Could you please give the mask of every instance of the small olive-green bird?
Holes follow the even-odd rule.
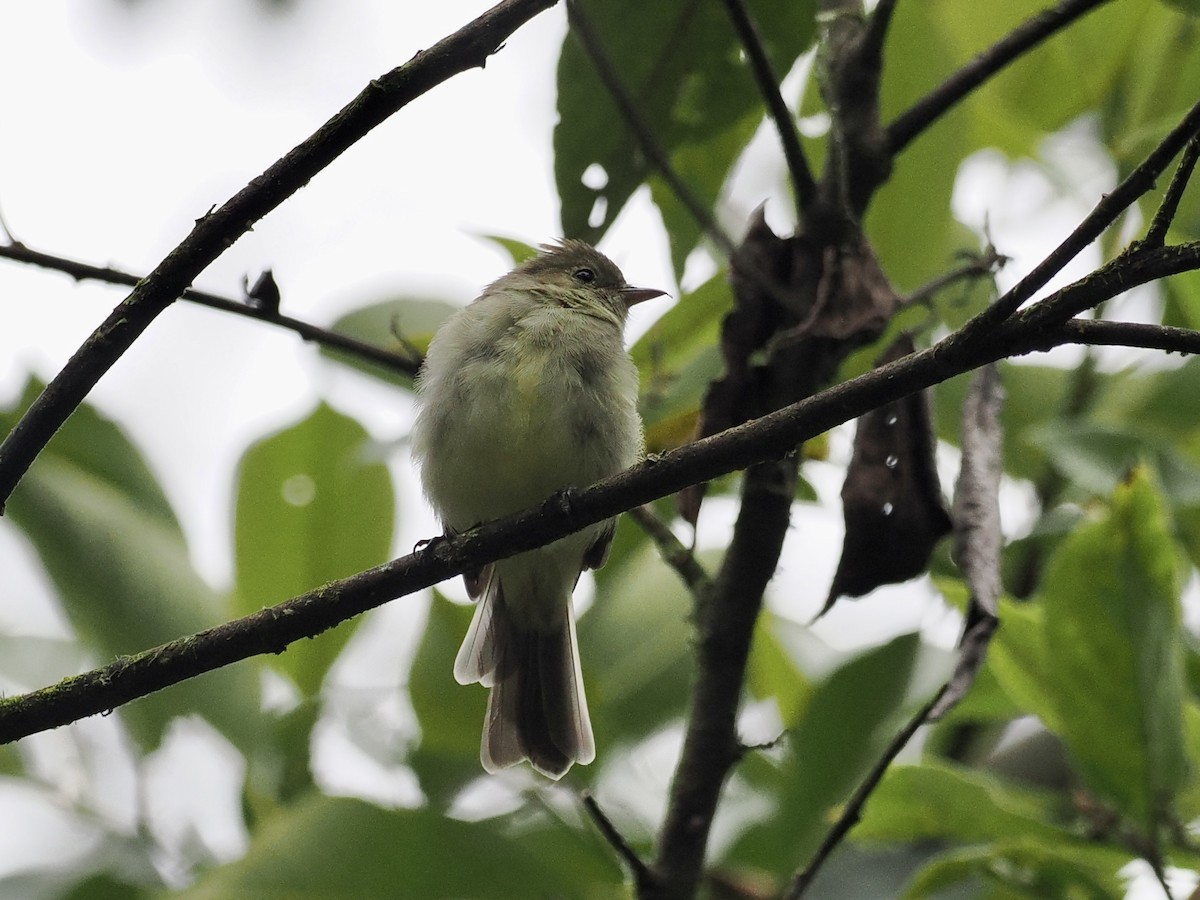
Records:
[[[486,288],[477,300],[451,317],[434,336],[417,383],[421,405],[412,437],[424,489],[447,531],[456,532],[536,505],[563,489],[585,486],[630,467],[643,453],[642,424],[637,410],[638,376],[623,341],[629,307],[665,292],[630,286],[615,263],[583,241],[565,240],[550,246]],[[557,780],[575,763],[587,764],[596,757],[579,660],[571,594],[582,571],[604,565],[615,530],[615,520],[609,520],[547,545],[463,574],[467,590],[478,606],[455,663],[454,675],[461,684],[480,683],[491,689],[480,750],[483,767],[490,773],[528,759],[536,770]]]

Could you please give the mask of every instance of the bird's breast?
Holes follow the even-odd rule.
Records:
[[[435,432],[425,452],[440,460],[426,479],[427,492],[450,524],[460,528],[528,507],[565,488],[584,486],[623,469],[635,461],[641,450],[641,425],[636,411],[637,373],[619,341],[602,334],[568,336],[552,328],[536,330],[515,328],[489,347],[466,348],[447,379],[425,401],[438,405]]]

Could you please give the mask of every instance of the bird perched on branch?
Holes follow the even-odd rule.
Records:
[[[456,532],[534,506],[566,488],[583,487],[630,467],[643,453],[642,424],[637,410],[638,374],[623,344],[628,308],[665,292],[630,286],[615,263],[584,242],[564,239],[488,286],[477,300],[451,317],[434,336],[417,383],[422,406],[413,433],[413,452],[420,464],[423,488],[447,530]],[[491,688],[480,751],[483,766],[489,773],[528,759],[536,770],[557,780],[574,764],[593,761],[595,748],[579,663],[572,593],[582,571],[605,563],[616,524],[610,519],[547,545],[463,574],[469,595],[479,603],[453,669],[460,684],[479,683]]]

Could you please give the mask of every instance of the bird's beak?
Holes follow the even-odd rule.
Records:
[[[620,294],[627,307],[631,307],[634,305],[653,298],[666,295],[665,291],[657,289],[645,288],[639,288],[626,285],[620,289]]]

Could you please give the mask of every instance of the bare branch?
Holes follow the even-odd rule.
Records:
[[[182,299],[211,308],[267,323],[290,330],[304,338],[331,349],[336,349],[378,364],[400,373],[415,376],[421,361],[420,355],[402,355],[310,324],[301,320],[253,306],[245,302],[188,287],[181,295]],[[139,276],[110,267],[99,267],[68,258],[34,250],[21,243],[0,244],[0,257],[67,274],[77,281],[94,280],[116,285],[135,286],[143,279]]]
[[[1160,325],[1099,320],[1072,319],[1058,327],[1062,342],[1099,346],[1119,346],[1161,350],[1169,353],[1200,354],[1200,331]]]
[[[0,209],[0,232],[4,237],[7,244],[14,246],[20,246],[20,242],[16,239],[5,218],[2,209]]]
[[[1176,215],[1180,201],[1190,180],[1200,155],[1200,137],[1194,136],[1185,148],[1182,157],[1142,243],[1149,246],[1161,246],[1165,241],[1167,232]]]
[[[997,252],[995,248],[989,245],[982,253],[972,256],[968,262],[937,277],[913,291],[904,301],[907,306],[925,303],[946,288],[960,281],[985,277],[993,274],[1009,262],[1010,258]]]
[[[272,165],[218,209],[199,218],[191,233],[143,280],[84,343],[41,394],[0,446],[0,510],[37,455],[100,379],[160,313],[179,297],[199,273],[260,219],[292,195],[363,136],[409,102],[456,74],[484,65],[514,31],[538,13],[556,4],[556,0],[503,0],[475,20],[406,63],[376,79],[320,129]]]
[[[794,119],[780,92],[780,81],[768,56],[759,30],[743,0],[722,0],[740,41],[745,51],[761,95],[773,120],[780,139],[795,194],[796,209],[799,216],[803,217],[805,209],[815,201],[817,194],[816,183],[801,144]]]
[[[628,843],[620,832],[600,807],[593,794],[586,791],[580,797],[585,809],[602,835],[626,865],[633,877],[636,888],[641,892],[653,883],[653,874],[646,864],[632,847]]]
[[[700,227],[726,258],[733,254],[735,246],[733,240],[720,226],[706,205],[700,201],[674,169],[668,154],[659,142],[653,129],[643,116],[604,49],[603,43],[581,4],[568,0],[567,6],[569,22],[622,116],[647,159]]]
[[[1189,140],[1200,131],[1200,102],[1197,102],[1182,119],[1151,152],[1112,192],[1105,194],[1083,221],[1040,263],[982,314],[968,324],[967,329],[974,333],[983,333],[995,327],[1010,316],[1111,225],[1129,205],[1154,187],[1155,181]],[[1037,305],[1043,308],[1040,315],[1065,319],[1089,307],[1063,308],[1060,302],[1050,303],[1044,300]]]
[[[663,560],[674,569],[698,602],[712,590],[712,579],[690,550],[677,538],[668,525],[650,505],[641,505],[628,510],[629,515],[655,543]]]
[[[890,26],[897,2],[897,0],[879,0],[869,19],[866,30],[863,35],[862,50],[864,58],[873,60],[873,65],[878,66],[882,57],[882,53],[887,33]]]
[[[1088,275],[1021,311],[1013,318],[1049,331],[1085,311],[1092,309],[1097,305],[1147,281],[1182,273],[1193,268],[1192,262],[1200,246],[1200,241],[1154,248],[1135,244],[1119,256]],[[1141,277],[1146,269],[1156,271],[1157,275],[1149,279]],[[967,325],[971,327],[989,313],[990,308]],[[1104,297],[1102,301],[1094,302],[1096,296]]]
[[[1063,0],[1059,4],[1029,19],[976,57],[893,121],[886,129],[890,150],[896,154],[934,122],[986,81],[1028,51],[1087,13],[1110,0]]]

